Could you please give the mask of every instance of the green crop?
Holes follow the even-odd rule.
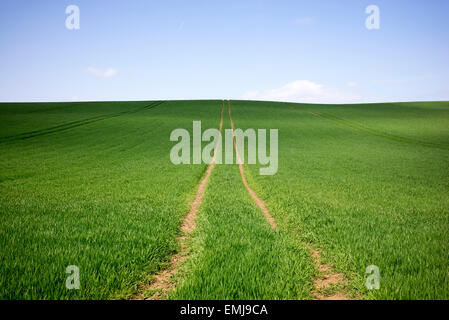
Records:
[[[249,102],[237,101],[233,103],[233,118],[236,126],[243,128],[279,128],[279,170],[275,176],[259,176],[257,166],[247,166],[249,184],[264,198],[275,219],[282,222],[281,227],[301,235],[304,242],[322,249],[325,260],[352,280],[355,290],[367,298],[386,299],[449,299],[449,102],[369,104],[363,105],[317,105]],[[370,265],[378,265],[380,273],[380,289],[367,291],[365,287],[365,269]]]
[[[267,102],[231,101],[235,128],[279,129],[279,165],[276,175],[259,176],[260,165],[245,165],[245,175],[249,184],[264,201],[279,229],[272,229],[243,186],[237,165],[217,164],[211,174],[197,218],[197,226],[188,242],[188,256],[174,279],[176,286],[166,297],[172,299],[311,299],[316,267],[309,248],[320,248],[323,261],[346,276],[345,291],[349,297],[368,299],[449,299],[449,102],[436,102],[345,105],[317,105]],[[105,299],[128,298],[157,273],[179,249],[180,224],[187,213],[206,165],[174,165],[170,160],[170,133],[178,127],[192,131],[192,121],[201,120],[203,129],[218,128],[222,101],[137,101],[133,102],[59,103],[0,103],[0,299]],[[365,289],[366,269],[371,264],[380,268],[380,290]],[[68,265],[77,265],[80,271],[80,290],[68,290],[65,285]],[[225,111],[223,129],[229,128],[229,119]]]

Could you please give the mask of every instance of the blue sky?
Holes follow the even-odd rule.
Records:
[[[435,100],[449,100],[449,0],[414,0],[364,1],[360,0],[256,1],[237,0],[217,1],[69,0],[47,1],[1,0],[0,8],[0,101],[53,101],[122,100],[238,98],[308,102],[338,103],[361,102]],[[380,30],[367,30],[365,7],[374,4],[380,8]],[[66,9],[70,5],[77,5],[80,10],[80,30],[70,30],[65,27]]]

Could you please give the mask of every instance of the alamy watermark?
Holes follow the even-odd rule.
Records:
[[[365,25],[368,30],[376,30],[380,29],[380,10],[378,6],[376,5],[370,5],[366,7],[365,12],[365,13],[370,15],[365,19]]]
[[[70,274],[67,278],[65,284],[67,289],[71,290],[72,289],[80,289],[80,271],[77,265],[69,265],[66,269],[66,274]]]
[[[245,141],[248,141],[247,150],[247,164],[254,164],[258,163],[266,167],[258,169],[261,175],[275,175],[278,169],[278,129],[269,129],[269,154],[267,154],[267,129],[258,129],[256,135],[256,130],[252,129],[248,129],[244,131],[241,129],[226,129],[224,136],[224,143],[219,143],[215,157],[215,164],[245,164]],[[193,134],[192,141],[193,147],[191,156],[191,139],[189,131],[185,129],[179,128],[172,131],[170,137],[170,141],[179,141],[172,148],[170,154],[170,159],[172,163],[176,165],[183,164],[211,164],[214,159],[213,151],[218,142],[221,142],[222,136],[218,129],[212,128],[206,130],[202,133],[201,126],[201,121],[193,121]],[[237,152],[234,158],[234,141],[236,146]],[[202,142],[210,142],[202,149]]]
[[[79,30],[80,28],[80,10],[78,6],[74,5],[69,5],[68,7],[67,5],[65,12],[68,16],[66,17],[65,24],[66,28],[70,30]]]
[[[369,275],[366,280],[365,284],[366,288],[370,290],[375,289],[377,290],[380,289],[380,274],[379,269],[376,265],[371,265],[366,268],[365,273]]]

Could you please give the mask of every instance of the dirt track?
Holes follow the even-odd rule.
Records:
[[[219,138],[214,150],[214,156],[198,186],[196,195],[194,201],[191,203],[189,212],[185,217],[180,227],[183,235],[177,238],[181,249],[180,252],[171,257],[168,267],[155,275],[153,281],[148,285],[141,288],[141,292],[145,291],[149,291],[152,295],[148,298],[141,293],[134,295],[134,299],[156,300],[161,299],[175,284],[172,280],[172,276],[178,272],[178,268],[183,261],[187,258],[187,247],[186,242],[191,232],[195,229],[196,225],[195,220],[200,206],[203,200],[204,193],[212,171],[215,166],[217,151],[220,146],[223,121],[224,101],[222,101],[222,105],[219,128]],[[340,273],[333,272],[331,267],[321,262],[320,250],[310,248],[311,255],[320,274],[317,278],[313,279],[314,288],[312,292],[316,300],[347,300],[348,298],[341,288],[346,281],[343,275]],[[243,164],[241,163],[234,134],[234,126],[231,114],[231,107],[229,99],[228,102],[228,111],[233,137],[234,148],[239,166],[240,175],[243,183],[248,192],[255,203],[260,209],[268,223],[274,230],[278,230],[276,223],[266,207],[264,201],[258,197],[254,190],[249,186],[245,177]],[[334,290],[329,295],[327,291],[334,286]]]
[[[244,174],[244,167],[240,160],[240,156],[237,149],[236,141],[234,135],[234,126],[231,114],[230,100],[228,100],[228,111],[233,135],[233,139],[234,147],[238,161],[241,178],[244,185],[250,195],[256,204],[261,210],[263,214],[267,221],[274,230],[277,230],[277,226],[274,219],[270,214],[265,205],[264,201],[258,197],[256,193],[252,190],[248,184]]]
[[[196,225],[195,220],[200,206],[203,200],[204,193],[212,171],[216,162],[216,156],[221,140],[221,134],[223,121],[224,101],[222,101],[222,106],[219,127],[219,138],[214,150],[214,155],[211,162],[208,166],[205,173],[198,186],[195,198],[191,204],[189,212],[185,217],[180,227],[183,235],[177,238],[181,249],[179,253],[173,255],[170,260],[168,267],[155,275],[153,281],[148,285],[143,287],[141,291],[155,292],[149,298],[140,293],[135,295],[134,299],[157,300],[162,298],[165,293],[171,289],[174,285],[172,281],[172,276],[178,272],[178,268],[183,261],[187,258],[187,249],[186,242],[190,233],[195,229]]]
[[[321,275],[314,279],[314,288],[312,293],[317,300],[347,300],[348,298],[343,291],[338,289],[333,293],[327,295],[325,291],[329,289],[333,286],[338,286],[345,282],[344,276],[340,273],[333,272],[331,267],[321,262],[320,251],[311,248],[310,250],[316,266]],[[247,190],[258,207],[259,207],[267,221],[274,230],[277,230],[277,226],[274,219],[269,212],[265,205],[264,201],[258,197],[256,193],[252,190],[248,184],[244,174],[244,167],[240,160],[240,156],[238,152],[235,137],[233,139],[236,156],[238,160],[240,173],[242,181]],[[232,132],[234,131],[234,126],[231,114],[230,100],[228,100],[228,110]]]

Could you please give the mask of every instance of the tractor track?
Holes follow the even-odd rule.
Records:
[[[240,161],[240,156],[237,149],[236,141],[234,135],[234,126],[231,114],[231,109],[230,100],[228,100],[228,111],[231,127],[234,147],[236,154],[237,161],[239,166],[240,175],[243,183],[248,192],[255,203],[260,209],[264,216],[267,221],[274,230],[278,230],[276,223],[274,219],[269,212],[265,205],[264,201],[258,197],[254,190],[248,184],[244,174],[244,167],[241,160]]]
[[[320,112],[309,112],[309,114],[329,120],[346,127],[372,135],[393,141],[404,143],[417,145],[426,147],[442,149],[443,150],[448,150],[449,146],[446,145],[423,141],[406,137],[401,136],[392,134],[371,128],[365,126],[355,122],[344,119],[328,113]]]
[[[139,108],[135,110],[125,111],[113,114],[97,116],[90,118],[74,121],[43,129],[32,131],[0,138],[0,144],[8,142],[11,142],[28,139],[49,134],[62,132],[78,127],[96,122],[113,118],[129,114],[133,114],[144,110],[148,110],[156,107],[164,103],[166,101],[155,101],[143,107]]]
[[[145,285],[141,286],[139,292],[134,295],[132,299],[145,300],[158,300],[166,298],[166,293],[173,289],[177,282],[172,277],[177,274],[180,266],[189,256],[189,249],[187,243],[191,233],[195,230],[196,226],[195,220],[199,209],[202,203],[205,190],[212,171],[215,165],[217,151],[220,144],[223,121],[224,101],[222,101],[222,105],[219,129],[220,138],[214,150],[214,156],[212,162],[208,166],[203,176],[198,185],[196,195],[190,206],[190,210],[183,220],[179,229],[183,234],[177,238],[180,248],[179,252],[171,256],[168,266],[155,275],[151,282]],[[313,288],[311,293],[316,300],[347,300],[349,299],[344,290],[343,286],[347,281],[343,274],[333,271],[333,268],[321,261],[321,251],[309,245],[307,245],[319,275],[313,279]],[[231,114],[231,103],[228,99],[228,113],[232,132],[234,148],[239,166],[241,180],[254,202],[259,208],[268,223],[274,231],[279,231],[277,224],[266,207],[265,203],[249,185],[245,177],[244,167],[240,158],[234,134],[234,126]]]
[[[170,261],[167,268],[156,274],[150,283],[141,287],[141,292],[148,291],[151,295],[149,297],[140,292],[133,296],[134,299],[153,300],[159,300],[163,298],[165,294],[175,286],[172,276],[176,274],[182,262],[185,261],[188,256],[187,240],[190,238],[190,234],[196,227],[196,217],[203,200],[204,193],[212,171],[216,162],[217,151],[220,145],[223,121],[224,101],[222,101],[222,104],[219,127],[219,138],[214,150],[214,155],[203,176],[198,185],[196,195],[190,206],[190,209],[188,213],[184,218],[180,228],[182,235],[177,238],[180,248],[179,252],[171,256]]]
[[[341,288],[343,284],[347,282],[343,274],[333,271],[333,268],[322,262],[320,255],[321,251],[310,246],[308,246],[312,258],[319,273],[319,275],[313,279],[313,285],[312,294],[316,300],[348,300],[348,297]],[[228,100],[228,110],[233,138],[234,148],[236,152],[236,156],[238,160],[240,173],[242,181],[245,187],[258,207],[259,207],[268,223],[269,223],[273,230],[279,230],[274,219],[269,212],[265,205],[264,201],[258,197],[254,190],[248,185],[244,172],[244,168],[237,149],[236,141],[234,135],[234,126],[231,114],[231,109],[230,100]]]

